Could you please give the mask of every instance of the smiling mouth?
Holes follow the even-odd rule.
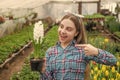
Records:
[[[66,38],[68,36],[62,36],[60,37]]]

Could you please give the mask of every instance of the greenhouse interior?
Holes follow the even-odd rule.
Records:
[[[120,80],[120,0],[0,0],[0,80]],[[82,25],[86,34],[87,42],[77,42],[78,37],[72,34],[72,30],[78,31],[77,34],[80,33],[84,36],[82,33],[82,28],[77,29],[76,23],[72,20],[72,17],[68,18],[63,18],[64,15],[68,15],[70,14],[77,18],[78,22],[82,21],[81,22]],[[65,19],[75,26],[68,24],[64,23]],[[78,48],[74,44],[78,43]],[[71,53],[76,54],[71,56]],[[76,43],[74,41],[73,39],[76,39]],[[75,49],[70,49],[73,47]],[[70,41],[68,39],[72,39]],[[83,38],[85,37],[80,37]],[[98,50],[96,51],[93,50]]]

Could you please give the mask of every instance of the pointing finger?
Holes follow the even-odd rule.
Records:
[[[75,44],[76,47],[78,47],[84,48],[88,45],[86,44]]]

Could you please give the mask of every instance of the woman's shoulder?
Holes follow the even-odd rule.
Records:
[[[48,54],[49,52],[53,52],[57,49],[56,46],[52,46],[48,48],[47,50]]]
[[[53,46],[49,48],[48,49],[46,53],[46,55],[47,55],[51,56],[56,54],[57,52],[57,46]]]

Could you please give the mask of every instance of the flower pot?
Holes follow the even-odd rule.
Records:
[[[31,69],[32,71],[36,71],[41,72],[43,65],[43,64],[45,61],[45,60],[41,58],[42,59],[30,59],[30,63]]]

